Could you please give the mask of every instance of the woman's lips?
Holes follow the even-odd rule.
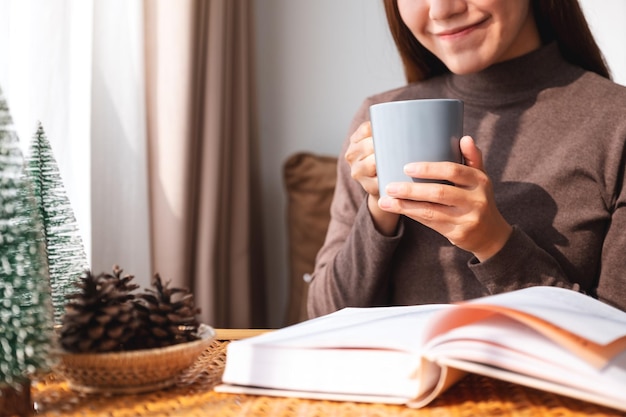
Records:
[[[489,19],[485,17],[485,19],[481,21],[474,24],[467,25],[449,29],[439,32],[435,33],[435,37],[436,36],[442,39],[451,39],[463,36],[482,26]]]

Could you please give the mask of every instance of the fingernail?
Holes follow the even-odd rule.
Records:
[[[386,192],[389,194],[394,194],[398,192],[398,186],[392,183],[386,186]]]
[[[383,208],[383,209],[387,208],[391,208],[391,198],[386,196],[384,197],[382,197],[379,201],[379,207]]]

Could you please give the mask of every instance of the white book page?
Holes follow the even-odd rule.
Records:
[[[389,395],[407,398],[414,396],[423,388],[421,382],[416,376],[422,360],[419,356],[404,352],[373,349],[311,349],[301,348],[295,349],[287,347],[278,349],[270,345],[249,345],[238,343],[228,347],[227,362],[221,379],[225,383],[288,390],[350,394],[377,395]]]
[[[597,389],[602,392],[613,391],[626,393],[626,369],[616,372],[609,367],[597,368],[577,355],[555,343],[538,332],[506,316],[497,315],[471,325],[454,329],[431,340],[426,347],[427,351],[426,356],[431,360],[436,361],[443,357],[459,359],[482,363],[565,385],[591,390]]]
[[[451,305],[435,305],[357,308],[345,308],[337,312],[252,338],[231,342],[232,345],[240,343],[290,348],[358,348],[399,350],[416,353],[421,352],[422,331],[435,312],[455,307]]]
[[[521,311],[545,320],[567,331],[594,342],[603,345],[607,344],[626,335],[626,313],[618,309],[583,294],[574,291],[556,287],[536,286],[520,290],[472,300],[467,304],[482,304],[497,305]]]
[[[553,342],[561,345],[598,368],[603,366],[612,358],[626,350],[626,313],[592,298],[574,291],[553,287],[531,287],[520,290],[481,298],[457,304],[457,308],[438,312],[429,323],[423,333],[425,342],[461,326],[470,326],[495,314],[500,314],[516,320],[550,338]]]
[[[464,370],[468,372],[482,375],[549,392],[571,397],[579,400],[586,401],[610,407],[620,410],[626,411],[626,400],[623,393],[617,397],[610,396],[603,393],[600,394],[583,389],[563,385],[530,377],[526,375],[520,374],[478,363],[452,359],[446,359],[441,361],[441,365],[449,366],[458,369]]]
[[[422,394],[432,387],[432,381],[421,381],[419,377],[422,358],[421,334],[428,321],[433,314],[444,309],[455,308],[451,305],[422,305],[397,307],[347,308],[334,313],[258,336],[231,342],[228,347],[226,367],[222,378],[223,383],[274,389],[316,393],[323,396],[329,393],[344,395],[393,396],[406,400]]]

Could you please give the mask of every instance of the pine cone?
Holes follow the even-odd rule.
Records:
[[[169,288],[169,282],[164,285],[158,272],[154,277],[152,285],[155,289],[147,289],[141,294],[137,296],[135,305],[141,325],[136,339],[133,344],[134,349],[163,347],[185,342],[196,340],[199,326],[196,316],[201,310],[195,307],[194,297],[188,290],[180,288]]]
[[[139,324],[137,320],[133,302],[134,295],[130,293],[139,287],[131,282],[135,276],[129,275],[122,277],[122,269],[115,264],[112,275],[104,272],[95,277],[88,269],[81,275],[80,280],[76,285],[82,291],[66,296],[70,300],[65,306],[65,314],[63,315],[60,342],[64,349],[71,352],[109,352],[125,350],[125,344],[134,336]]]

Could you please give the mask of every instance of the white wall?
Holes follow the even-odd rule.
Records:
[[[288,266],[285,215],[285,199],[282,178],[282,164],[295,151],[309,151],[336,156],[347,134],[350,121],[361,102],[367,95],[401,85],[403,81],[402,69],[386,25],[381,0],[256,0],[258,90],[263,198],[260,204],[264,218],[266,261],[266,272],[271,283],[269,294],[270,318],[274,326],[282,325],[286,306]]]
[[[262,176],[263,200],[259,203],[264,215],[266,262],[266,272],[271,283],[269,296],[270,318],[274,326],[281,325],[286,305],[288,267],[285,219],[285,201],[281,173],[284,160],[294,152],[304,150],[337,156],[341,143],[348,133],[348,125],[361,100],[370,94],[402,85],[404,81],[402,70],[392,41],[387,29],[381,0],[257,0],[255,4],[257,24],[257,65],[259,90],[260,136],[262,151]],[[580,0],[617,81],[626,85],[626,24],[626,0]]]
[[[612,72],[613,80],[625,86],[626,84],[626,1],[622,0],[580,0],[581,5],[596,39],[605,56],[607,62]]]

